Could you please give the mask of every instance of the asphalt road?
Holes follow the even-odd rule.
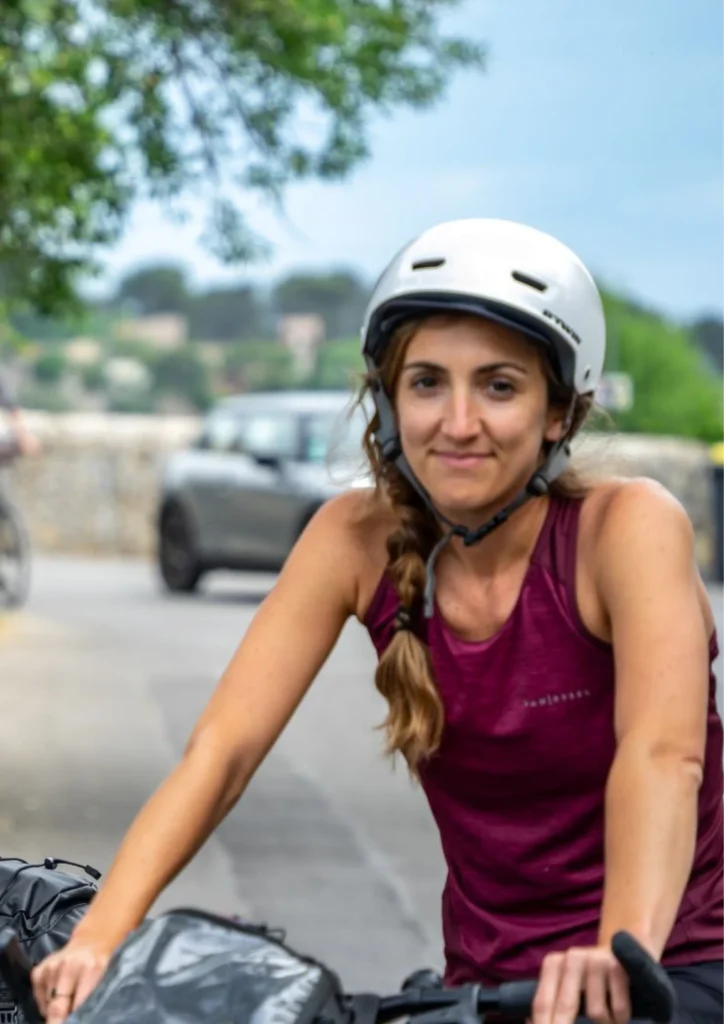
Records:
[[[0,851],[30,859],[51,855],[93,864],[104,871],[131,818],[181,753],[190,728],[274,577],[265,575],[218,575],[198,597],[171,599],[160,592],[151,568],[139,562],[38,560],[29,607],[0,631],[2,742],[0,746]],[[372,683],[375,655],[365,631],[351,622],[304,702],[237,808],[155,908],[192,904],[284,926],[293,945],[329,961],[349,987],[394,989],[410,969],[440,964],[439,903],[444,874],[438,840],[423,798],[400,767],[394,771],[381,755],[381,734],[375,730],[385,711]],[[722,590],[711,589],[721,630]]]

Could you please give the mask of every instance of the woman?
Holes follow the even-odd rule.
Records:
[[[605,330],[600,298],[589,274],[571,250],[538,231],[508,222],[473,220],[443,224],[425,233],[396,257],[376,285],[362,334],[376,414],[365,441],[377,488],[345,495],[325,505],[305,531],[259,611],[192,734],[183,759],[134,820],[100,893],[66,948],[36,967],[33,986],[50,1022],[60,1021],[93,989],[114,949],[235,804],[322,665],[351,614],[365,624],[380,654],[376,683],[388,702],[387,743],[420,779],[438,824],[448,867],[443,913],[448,981],[504,980],[541,972],[533,1024],[571,1024],[583,991],[591,1018],[606,1024],[630,1018],[626,980],[609,947],[618,929],[628,929],[673,972],[685,1021],[722,1019],[722,732],[709,671],[716,648],[711,610],[695,565],[691,523],[669,494],[649,481],[607,481],[585,488],[568,467],[568,443],[585,419],[603,365]]]

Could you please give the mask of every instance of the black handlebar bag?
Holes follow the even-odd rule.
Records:
[[[289,948],[269,929],[194,910],[179,909],[145,921],[117,948],[100,983],[84,1003],[68,1019],[68,1024],[202,1024],[310,1024],[323,1018],[326,1024],[350,1024],[339,979],[326,966]]]
[[[95,881],[57,869],[57,863],[66,863],[49,857],[43,863],[33,864],[19,858],[0,858],[0,928],[11,927],[30,960],[35,963],[65,945],[76,925],[80,921],[97,892]],[[22,1024],[24,1017],[15,1004],[13,996],[0,978],[0,1024]],[[89,866],[74,865],[82,867],[94,880],[100,877],[100,872]]]

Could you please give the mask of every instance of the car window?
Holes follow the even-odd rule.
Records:
[[[306,419],[304,434],[304,460],[319,463],[342,461],[359,461],[362,457],[362,438],[368,422],[366,413],[360,407],[356,407],[350,416],[346,410],[311,414]]]
[[[214,410],[207,417],[197,446],[216,451],[230,451],[238,448],[240,428],[241,424],[238,417],[225,410]]]
[[[240,436],[240,448],[251,455],[291,459],[298,459],[299,451],[298,422],[296,417],[288,414],[272,414],[249,415],[241,425]]]

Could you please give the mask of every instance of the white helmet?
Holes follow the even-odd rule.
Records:
[[[558,240],[536,229],[513,222],[482,218],[446,222],[432,227],[406,246],[391,262],[378,280],[366,312],[362,333],[363,353],[371,370],[378,366],[394,328],[403,320],[426,313],[452,311],[468,312],[501,322],[548,344],[562,381],[581,393],[592,392],[599,382],[605,356],[605,322],[600,296],[592,277],[578,257]]]
[[[437,224],[407,245],[391,262],[374,287],[362,330],[362,352],[372,376],[372,395],[379,418],[375,436],[383,458],[393,463],[439,520],[451,529],[435,546],[426,561],[425,616],[433,615],[434,565],[441,548],[456,534],[466,546],[477,543],[506,521],[511,514],[532,497],[545,493],[570,462],[570,450],[567,435],[551,446],[543,462],[519,494],[509,504],[476,530],[452,523],[434,505],[433,500],[411,470],[403,453],[391,400],[374,371],[378,369],[394,331],[403,321],[430,313],[467,312],[510,326],[546,345],[561,381],[571,387],[575,395],[594,391],[602,373],[605,351],[605,323],[601,299],[592,276],[574,253],[550,235],[520,224],[496,219],[467,219]]]

